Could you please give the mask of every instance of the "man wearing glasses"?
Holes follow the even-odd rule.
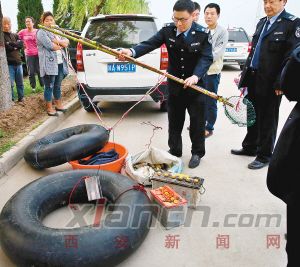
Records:
[[[194,168],[198,166],[201,158],[205,155],[205,95],[199,93],[188,87],[188,86],[197,84],[203,87],[202,78],[208,70],[213,60],[212,51],[212,47],[208,40],[208,30],[194,22],[194,14],[195,6],[193,2],[189,0],[178,0],[173,7],[173,23],[166,24],[159,32],[148,40],[141,43],[130,49],[121,49],[119,53],[138,58],[158,48],[163,44],[166,44],[169,56],[169,60],[168,73],[169,73],[184,80],[184,86],[171,80],[168,80],[169,93],[168,102],[169,137],[168,144],[170,149],[169,152],[178,157],[182,157],[182,138],[181,134],[184,125],[186,109],[190,116],[190,137],[192,144],[191,152],[192,156],[189,162],[189,168]],[[124,56],[120,55],[118,60],[125,60]]]

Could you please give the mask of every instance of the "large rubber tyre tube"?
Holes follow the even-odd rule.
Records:
[[[16,193],[5,205],[0,216],[0,240],[3,251],[17,266],[33,266],[38,267],[43,266],[60,267],[64,266],[69,267],[108,267],[116,265],[125,259],[139,247],[147,236],[151,224],[152,212],[150,202],[145,193],[137,190],[130,190],[118,197],[123,192],[136,183],[127,177],[111,172],[92,170],[77,170],[58,173],[43,177],[29,184]],[[71,191],[75,184],[84,176],[90,176],[99,174],[104,196],[114,205],[112,211],[105,216],[105,226],[96,227],[90,226],[68,229],[55,229],[44,226],[42,222],[43,218],[53,211],[66,205]],[[72,197],[72,203],[88,203],[86,194],[85,183],[80,182]],[[72,249],[65,246],[65,236],[77,236],[78,248]],[[116,239],[119,235],[127,238],[127,246],[116,246]],[[124,214],[120,220],[120,212]],[[129,211],[125,207],[130,207]]]
[[[84,125],[80,125],[64,129],[50,134],[32,143],[26,148],[24,158],[26,162],[36,169],[40,169],[52,167],[60,165],[72,160],[78,160],[93,154],[104,147],[104,145],[108,142],[109,136],[109,131],[104,127],[94,124],[88,124]]]

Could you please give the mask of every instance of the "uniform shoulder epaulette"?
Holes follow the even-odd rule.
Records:
[[[287,12],[283,15],[283,19],[284,18],[291,21],[295,21],[297,18],[297,16],[295,16]]]
[[[168,23],[166,23],[162,26],[165,27],[172,27],[176,25],[172,22]]]
[[[264,17],[263,17],[259,20],[261,21],[266,19],[268,17],[266,16]]]
[[[194,30],[200,32],[209,33],[209,29],[202,26],[198,24],[195,28]]]

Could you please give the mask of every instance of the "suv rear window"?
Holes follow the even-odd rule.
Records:
[[[244,31],[234,31],[230,30],[228,31],[229,33],[229,42],[240,42],[242,43],[249,42],[249,39],[247,35]]]
[[[93,20],[89,26],[85,37],[91,40],[93,40],[115,49],[121,47],[125,48],[129,48],[139,43],[148,39],[154,35],[157,31],[156,25],[153,19],[145,18],[107,18],[105,19]]]

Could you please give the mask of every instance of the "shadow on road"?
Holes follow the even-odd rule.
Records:
[[[237,65],[224,65],[223,69],[221,70],[224,72],[236,71],[240,71],[240,67]]]

